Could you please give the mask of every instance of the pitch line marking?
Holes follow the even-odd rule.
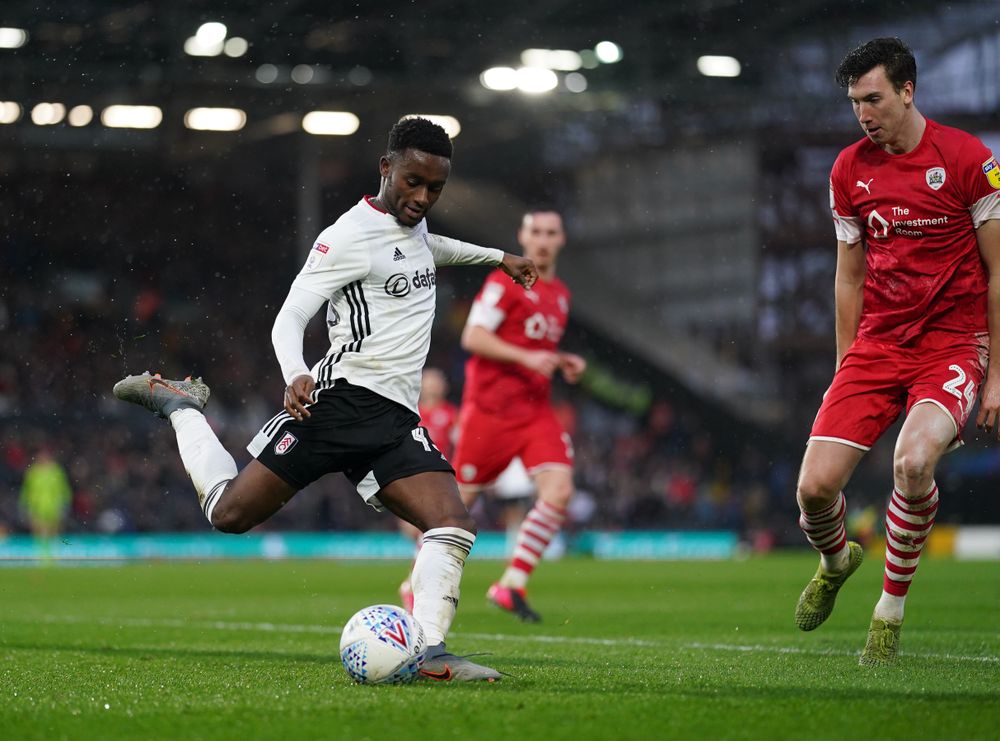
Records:
[[[773,646],[758,644],[747,645],[743,644],[703,643],[684,643],[681,648],[700,650],[709,650],[748,653],[765,653],[788,654],[822,656],[858,656],[861,651],[850,651],[831,649],[823,650],[784,646]],[[994,656],[980,656],[960,655],[945,653],[919,653],[901,652],[900,656],[909,656],[925,659],[937,659],[991,663],[1000,663],[1000,657]]]
[[[37,618],[23,618],[22,621],[33,622],[37,619],[50,624],[69,623],[94,623],[102,625],[129,627],[154,627],[285,633],[304,633],[336,635],[342,631],[342,626],[211,620],[157,619],[137,618],[92,618],[65,615],[55,616],[50,615]],[[663,648],[674,646],[669,642],[630,638],[616,639],[543,635],[522,635],[491,633],[472,633],[454,632],[453,637],[474,640],[499,641],[516,641],[536,643]],[[857,656],[860,652],[832,649],[813,649],[776,645],[691,642],[679,645],[681,649],[705,651],[720,651],[744,653],[765,653],[822,656]],[[945,653],[918,653],[902,652],[901,655],[918,658],[987,663],[1000,663],[999,656],[966,655]]]

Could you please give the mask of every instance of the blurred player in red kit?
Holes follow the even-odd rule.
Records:
[[[553,412],[550,397],[552,375],[560,371],[567,382],[577,383],[587,365],[579,355],[559,351],[558,346],[567,325],[571,292],[556,275],[557,259],[566,242],[562,216],[552,209],[533,209],[524,215],[517,237],[525,256],[534,261],[540,277],[531,291],[514,292],[498,270],[490,274],[476,298],[462,336],[462,346],[473,355],[467,363],[454,464],[464,502],[470,507],[484,486],[494,483],[515,457],[519,457],[536,485],[538,498],[520,526],[512,558],[500,579],[488,590],[488,600],[527,622],[536,622],[541,618],[528,604],[526,594],[527,581],[549,543],[561,529],[573,491],[573,443]]]
[[[990,356],[1000,359],[1000,168],[994,155],[974,136],[925,118],[915,107],[916,65],[912,52],[897,38],[878,38],[847,54],[836,73],[866,136],[840,153],[830,175],[830,198],[838,244],[835,286],[837,359],[835,375],[817,414],[803,459],[797,489],[801,527],[811,545],[820,553],[820,568],[802,593],[794,614],[801,630],[814,630],[830,615],[839,588],[862,562],[862,547],[846,539],[844,524],[847,507],[843,491],[860,459],[902,413],[906,415],[894,449],[893,488],[886,515],[886,547],[882,597],[876,603],[860,664],[879,667],[896,659],[906,596],[939,505],[935,469],[943,454],[961,443],[960,434],[979,395],[978,425],[989,433],[997,427],[1000,404],[1000,364],[987,362]]]
[[[427,367],[423,372],[418,407],[422,425],[427,429],[439,450],[447,459],[451,460],[454,444],[455,428],[459,411],[457,407],[447,399],[449,385],[445,375],[439,368]]]

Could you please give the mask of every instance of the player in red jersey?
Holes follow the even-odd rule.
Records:
[[[875,607],[860,664],[879,667],[896,659],[906,595],[939,504],[934,469],[945,452],[961,443],[960,435],[982,386],[977,424],[989,433],[997,427],[1000,404],[1000,363],[987,364],[988,356],[1000,357],[1000,169],[993,154],[974,136],[924,118],[914,104],[916,65],[911,51],[899,39],[878,38],[848,53],[838,69],[837,80],[846,90],[865,137],[841,152],[833,167],[830,182],[831,205],[839,247],[835,285],[837,361],[835,375],[817,414],[803,459],[797,489],[801,529],[821,557],[819,569],[800,597],[794,616],[802,631],[817,628],[831,613],[838,590],[863,560],[860,544],[846,541],[844,488],[862,457],[902,412],[906,416],[894,449],[893,488],[885,519],[887,541],[882,595]]]
[[[587,364],[581,356],[557,350],[569,317],[570,291],[556,276],[557,258],[566,241],[561,214],[551,209],[536,209],[525,213],[517,236],[525,256],[533,260],[540,276],[532,291],[518,295],[504,284],[500,272],[491,273],[477,296],[463,332],[462,346],[473,355],[468,361],[454,462],[463,499],[469,507],[484,486],[494,482],[515,457],[520,457],[537,488],[536,502],[521,524],[513,555],[500,580],[489,588],[488,600],[528,622],[536,622],[541,618],[526,602],[527,581],[549,543],[561,529],[573,491],[573,453],[571,441],[554,414],[550,401],[551,376],[558,370],[569,383],[577,383]]]

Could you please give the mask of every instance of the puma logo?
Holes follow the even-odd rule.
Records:
[[[870,196],[870,185],[874,178],[872,178],[865,182],[858,180],[856,183],[856,187],[864,188]]]

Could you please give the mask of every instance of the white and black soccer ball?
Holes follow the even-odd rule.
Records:
[[[422,627],[413,616],[398,606],[382,604],[366,607],[359,611],[348,621],[343,630],[340,643],[340,655],[344,668],[354,681],[364,684],[394,684],[410,682],[415,679],[426,655],[426,641]]]

